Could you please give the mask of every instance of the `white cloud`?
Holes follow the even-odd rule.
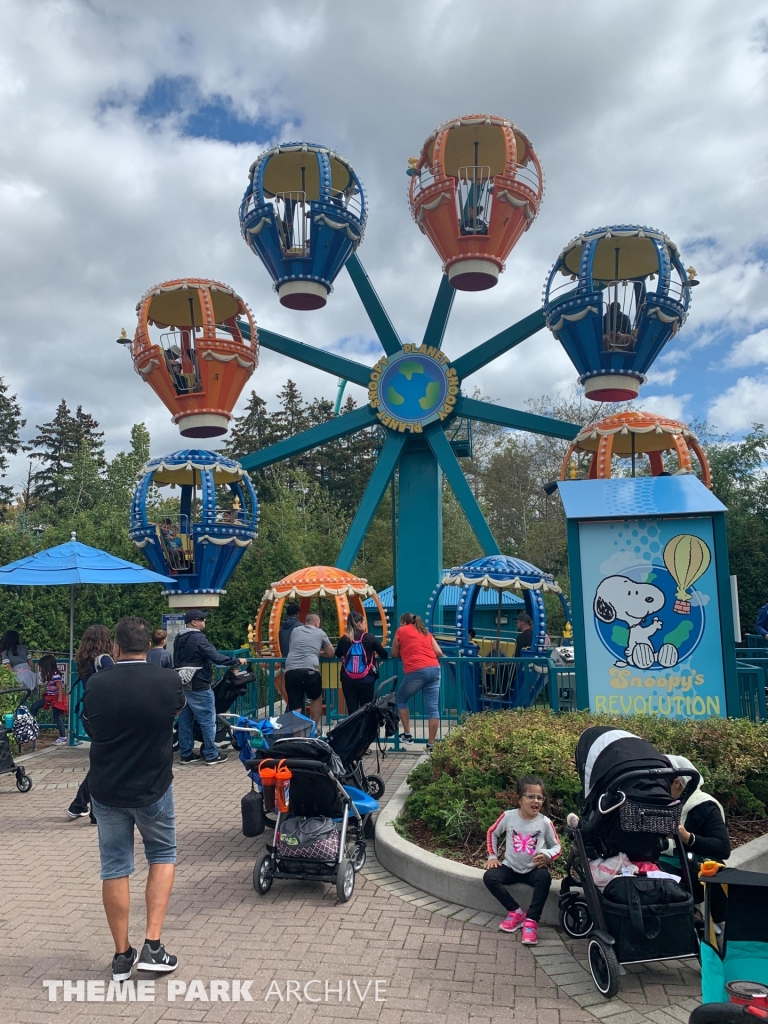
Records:
[[[467,19],[467,7],[453,0],[374,5],[338,0],[331,6],[298,0],[288,8],[274,0],[231,0],[215,9],[200,0],[136,0],[129,4],[5,0],[0,55],[0,272],[4,285],[0,340],[3,376],[19,395],[30,426],[50,418],[60,397],[82,404],[100,420],[111,452],[126,445],[131,422],[147,422],[156,455],[182,445],[168,414],[113,340],[123,325],[132,333],[135,302],[154,283],[187,274],[222,279],[244,295],[261,326],[371,363],[373,331],[345,272],[325,310],[307,315],[280,308],[264,269],[239,237],[237,211],[250,164],[262,147],[180,137],[173,118],[152,126],[136,118],[134,106],[158,76],[194,75],[203,94],[230,96],[237,110],[281,124],[299,123],[290,133],[336,147],[352,161],[367,187],[371,212],[360,256],[402,336],[417,340],[425,327],[440,274],[439,258],[412,222],[406,200],[406,162],[437,124],[457,114],[488,110],[512,116],[530,135],[548,177],[541,215],[515,248],[497,288],[488,293],[457,295],[444,349],[453,357],[538,308],[547,271],[563,245],[578,232],[600,224],[636,222],[660,226],[680,245],[685,265],[695,264],[700,279],[688,323],[665,352],[668,366],[729,324],[748,334],[768,320],[763,262],[768,193],[764,187],[766,55],[756,43],[755,26],[768,15],[768,0],[742,7],[701,0],[692,21],[690,5],[648,0],[645,18],[609,0],[514,7],[514,37],[488,28],[510,23],[508,3],[484,0],[481,18]],[[468,381],[511,406],[567,386],[577,375],[557,341],[544,331]],[[336,378],[264,351],[251,385],[271,403],[289,375],[308,397],[335,395]],[[639,405],[679,417],[691,396],[641,396]],[[675,381],[667,369],[653,381],[666,388]],[[24,471],[14,462],[15,484]]]
[[[725,362],[727,367],[751,367],[758,363],[768,362],[768,329],[764,329],[745,338],[733,347]]]
[[[647,376],[649,385],[657,387],[671,385],[676,380],[678,371],[675,367],[667,370],[652,369]]]
[[[639,396],[638,406],[647,411],[660,414],[672,419],[685,421],[687,413],[685,409],[693,396],[689,394],[677,396],[670,393],[665,395]]]
[[[718,429],[726,432],[748,430],[754,422],[765,423],[768,406],[766,399],[768,392],[768,376],[764,375],[760,377],[745,376],[739,379],[737,383],[722,393],[710,407],[708,413],[708,420]]]

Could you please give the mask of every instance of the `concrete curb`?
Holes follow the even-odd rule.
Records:
[[[486,889],[482,882],[483,871],[436,855],[421,848],[397,834],[393,823],[402,813],[405,802],[412,789],[405,780],[380,812],[376,823],[375,846],[377,859],[384,868],[405,882],[439,899],[498,916],[504,913],[496,900]],[[768,872],[768,834],[749,842],[732,853],[726,866],[756,872]],[[557,925],[560,880],[553,880],[542,920],[544,924]],[[513,886],[510,892],[525,907],[530,899],[531,889],[525,886]]]
[[[375,842],[376,855],[380,864],[394,875],[415,887],[439,899],[500,917],[504,916],[503,909],[482,883],[483,871],[438,856],[422,849],[398,835],[393,823],[401,814],[411,788],[406,780],[389,800],[378,816],[376,823]],[[554,879],[542,919],[543,924],[557,925],[560,882]],[[525,886],[513,886],[510,891],[525,907],[529,903],[532,890]]]

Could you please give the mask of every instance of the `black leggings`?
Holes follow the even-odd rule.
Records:
[[[533,895],[527,913],[529,919],[538,922],[543,912],[551,885],[551,876],[547,868],[535,868],[527,873],[518,873],[504,864],[496,868],[491,868],[485,871],[483,878],[484,885],[492,893],[508,912],[516,911],[520,906],[504,886],[514,884],[523,884],[533,887]]]
[[[76,796],[69,806],[69,810],[73,813],[80,814],[88,811],[90,806],[90,802],[89,779],[87,773],[78,789]]]
[[[352,714],[362,706],[373,701],[376,678],[375,676],[369,676],[359,680],[348,679],[342,672],[341,683],[348,714]]]

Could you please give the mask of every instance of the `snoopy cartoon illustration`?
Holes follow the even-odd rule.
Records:
[[[647,670],[656,662],[665,669],[676,665],[679,657],[677,648],[669,643],[663,644],[657,652],[650,640],[663,626],[662,621],[655,615],[648,625],[642,624],[648,617],[662,608],[665,603],[665,596],[661,589],[649,583],[637,583],[623,575],[613,575],[602,579],[595,594],[593,607],[596,617],[606,623],[617,622],[626,624],[629,632],[624,661],[618,660],[615,664],[621,667],[628,665]]]

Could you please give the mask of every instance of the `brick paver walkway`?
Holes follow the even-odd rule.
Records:
[[[200,978],[209,997],[211,981],[249,981],[252,1001],[168,1000],[166,977],[156,984],[154,1001],[89,1002],[73,1000],[49,1002],[42,980],[106,981],[112,949],[100,899],[96,830],[84,818],[70,823],[63,815],[87,766],[86,750],[53,749],[24,761],[35,787],[28,795],[17,794],[12,776],[0,777],[2,890],[0,972],[2,1018],[12,1024],[79,1021],[88,1024],[104,1020],[266,1022],[361,1019],[393,1024],[414,1020],[428,1024],[575,1024],[608,1018],[616,1024],[684,1024],[688,1015],[670,976],[657,985],[641,984],[641,996],[625,982],[624,1002],[604,1003],[577,973],[581,969],[553,929],[543,929],[535,956],[514,938],[497,931],[495,919],[426,897],[390,876],[371,855],[348,905],[338,905],[334,888],[322,883],[276,882],[266,898],[252,890],[252,869],[266,839],[248,840],[241,835],[239,800],[248,787],[245,773],[235,758],[216,770],[196,765],[176,771],[175,787],[179,848],[178,875],[164,934],[169,949],[180,957],[180,968],[171,978],[188,984]],[[144,867],[133,878],[132,942],[142,942]],[[400,755],[387,757],[382,770],[391,794],[405,777],[414,758]],[[378,1003],[372,985],[361,1003],[359,996],[371,979],[381,979]]]

